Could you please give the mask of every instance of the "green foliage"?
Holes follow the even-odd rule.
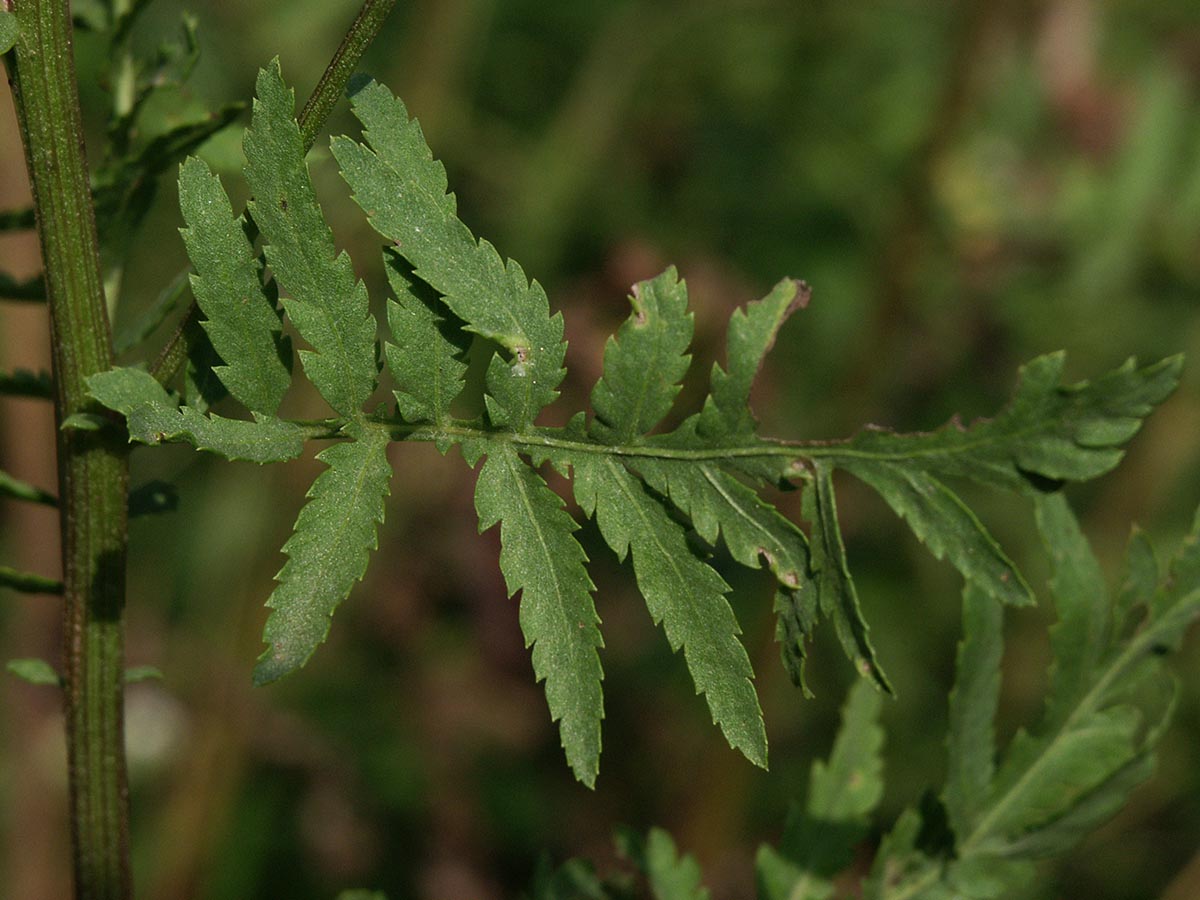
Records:
[[[253,120],[242,143],[247,157],[246,178],[255,199],[248,206],[266,242],[266,257],[280,286],[291,295],[283,300],[289,318],[314,350],[301,350],[299,355],[312,382],[337,412],[347,417],[357,416],[376,384],[375,323],[369,315],[366,288],[354,278],[351,261],[345,253],[335,255],[332,236],[317,204],[304,160],[305,152],[293,113],[293,92],[284,86],[277,61],[259,74]],[[274,339],[259,344],[274,347]]]
[[[643,840],[640,834],[630,830],[623,830],[617,834],[617,846],[620,854],[634,864],[637,870],[644,875],[651,895],[656,900],[708,900],[710,892],[701,885],[701,871],[695,859],[689,855],[680,856],[669,833],[659,828],[652,828]]]
[[[245,222],[234,217],[232,208],[220,182],[202,161],[192,157],[179,169],[180,208],[188,227],[181,231],[195,272],[190,281],[198,305],[208,318],[204,326],[215,350],[227,363],[214,370],[231,395],[249,409],[265,413],[275,413],[291,381],[291,349],[282,336],[282,323],[271,299],[265,292],[259,265],[244,232]]]
[[[792,805],[778,849],[763,845],[755,858],[760,898],[764,900],[822,900],[833,894],[832,878],[849,865],[854,847],[865,836],[870,816],[883,794],[883,731],[878,722],[882,698],[863,681],[852,689],[842,713],[842,725],[828,761],[813,763],[806,806]]]
[[[30,684],[37,686],[43,686],[60,687],[63,682],[62,676],[49,662],[40,658],[22,658],[9,660],[6,664],[6,670],[12,675]]]
[[[255,683],[265,684],[302,665],[327,635],[331,613],[365,572],[370,551],[376,547],[376,525],[382,522],[391,469],[386,456],[388,436],[381,428],[347,426],[347,434],[355,439],[326,448],[317,457],[330,467],[317,478],[308,494],[308,501],[297,519],[295,532],[282,549],[290,557],[278,576],[279,585],[267,603],[274,611],[267,621],[263,637],[268,645],[254,669]]]
[[[0,54],[8,52],[16,43],[19,33],[19,27],[17,17],[10,11],[0,9]]]
[[[211,451],[233,460],[246,460],[262,463],[288,460],[299,456],[303,449],[304,430],[297,425],[257,413],[253,422],[203,414],[190,407],[177,405],[163,387],[146,371],[130,368],[119,368],[92,377],[89,381],[90,392],[99,402],[125,416],[130,441],[153,444],[165,441],[185,441],[198,449]]]
[[[1050,590],[1059,620],[1053,631],[1054,662],[1043,720],[1033,732],[1019,731],[997,762],[994,721],[1000,694],[1000,664],[1003,653],[1003,605],[981,585],[968,583],[963,594],[963,634],[949,706],[946,780],[939,798],[928,794],[918,809],[905,810],[881,842],[861,893],[868,900],[981,900],[1011,896],[1027,884],[1039,859],[1065,852],[1124,805],[1133,789],[1153,772],[1155,748],[1164,731],[1173,705],[1176,683],[1165,667],[1164,653],[1177,647],[1185,629],[1200,616],[1200,516],[1166,573],[1160,576],[1144,537],[1136,532],[1131,541],[1125,582],[1115,598],[1106,591],[1096,560],[1061,493],[1036,496],[1038,526],[1053,562]],[[792,806],[779,846],[761,846],[755,864],[759,900],[822,900],[835,895],[834,877],[842,882],[884,790],[883,730],[878,722],[882,698],[863,681],[851,690],[829,760],[813,764],[806,804]],[[660,896],[699,897],[700,872],[687,860],[673,870],[682,892]],[[674,848],[664,836],[660,859],[674,860]],[[643,857],[648,861],[657,833],[652,831]],[[581,896],[616,897],[620,894],[599,891]],[[653,864],[640,862],[642,871],[653,872]]]
[[[572,533],[579,528],[562,503],[536,471],[523,463],[511,446],[500,446],[490,452],[478,476],[475,499],[481,531],[501,522],[501,566],[510,595],[522,591],[519,618],[527,646],[531,646],[535,677],[546,680],[546,692],[552,719],[560,721],[563,746],[570,765],[580,780],[592,787],[597,774],[601,740],[600,725],[603,714],[601,680],[603,676],[597,649],[603,645],[591,592],[595,589],[585,569],[587,558]]]
[[[538,427],[535,417],[556,396],[563,374],[562,316],[551,313],[543,290],[460,222],[445,176],[401,102],[372,80],[353,81],[349,92],[367,144],[336,137],[333,151],[368,220],[389,243],[383,258],[392,292],[384,357],[396,387],[394,411],[364,412],[379,373],[375,322],[347,254],[336,254],[308,174],[292,99],[275,62],[260,72],[253,119],[244,139],[252,215],[265,243],[266,276],[218,181],[201,162],[190,160],[181,168],[181,197],[195,288],[220,365],[193,360],[198,379],[208,371],[253,415],[253,421],[212,415],[198,398],[181,407],[146,372],[122,368],[91,379],[93,397],[125,415],[131,441],[182,441],[235,458],[265,462],[295,457],[307,435],[340,439],[319,457],[331,467],[317,479],[288,543],[254,680],[269,682],[301,666],[327,635],[330,616],[365,571],[388,488],[388,439],[434,441],[443,451],[459,443],[469,464],[479,467],[475,500],[481,529],[501,525],[501,566],[510,593],[521,592],[519,622],[574,774],[591,786],[598,770],[602,705],[599,625],[576,523],[535,467],[547,462],[573,479],[573,497],[620,560],[628,556],[650,615],[685,662],[729,744],[765,767],[766,738],[748,654],[710,552],[722,538],[735,562],[769,569],[776,580],[777,635],[790,677],[803,685],[806,645],[819,619],[829,618],[849,659],[880,688],[890,690],[868,636],[837,519],[834,472],[843,468],[877,490],[936,556],[946,558],[985,596],[1012,606],[1031,601],[1027,581],[945,479],[969,479],[1027,493],[1047,484],[1095,477],[1117,464],[1123,444],[1178,381],[1179,359],[1139,369],[1132,362],[1094,382],[1061,387],[1062,354],[1043,357],[1024,367],[1013,402],[994,419],[908,436],[869,429],[846,441],[784,443],[759,436],[749,401],[753,381],[788,315],[808,304],[808,287],[789,278],[730,319],[726,360],[713,368],[702,408],[669,433],[661,430],[689,367],[693,325],[685,286],[673,269],[633,287],[630,316],[605,347],[603,373],[591,393],[592,416],[580,412],[563,428]],[[274,299],[276,282],[287,317],[311,349],[299,350],[307,376],[339,416],[317,429],[273,418],[291,369]],[[455,419],[453,404],[464,388],[470,334],[489,352],[480,419]],[[813,540],[757,492],[763,483],[800,485]],[[825,863],[815,859],[796,862],[823,878]],[[966,781],[950,789],[970,807]]]

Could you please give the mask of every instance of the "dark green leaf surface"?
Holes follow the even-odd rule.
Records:
[[[10,11],[0,9],[0,54],[6,53],[15,45],[19,32],[19,27],[16,15]]]
[[[375,321],[370,315],[366,288],[355,278],[351,261],[345,253],[336,254],[331,232],[316,201],[297,124],[293,117],[294,93],[284,85],[277,60],[259,73],[252,122],[242,144],[248,161],[245,174],[255,199],[248,206],[266,242],[265,254],[277,280],[291,297],[282,300],[288,316],[313,350],[299,350],[306,374],[327,401],[341,416],[357,418],[376,384]]]
[[[281,320],[262,284],[259,267],[252,248],[220,182],[203,161],[190,157],[179,169],[180,208],[188,227],[181,230],[195,274],[190,277],[194,295],[207,320],[203,324],[215,350],[227,364],[213,369],[232,396],[254,412],[274,414],[291,382],[291,347],[283,341]]]
[[[596,417],[590,432],[601,442],[611,444],[630,443],[653,429],[669,411],[680,389],[680,381],[687,372],[691,358],[687,351],[693,332],[693,316],[688,312],[686,287],[672,267],[656,278],[636,284],[629,299],[634,310],[615,336],[609,338],[605,346],[603,373],[591,393],[591,401]]]
[[[1027,605],[1033,602],[1032,590],[1013,563],[975,515],[959,496],[933,475],[914,467],[904,467],[856,459],[845,461],[845,468],[877,491],[938,559],[947,558],[963,575],[1003,603],[1014,605]]]
[[[365,573],[370,553],[377,546],[376,527],[383,519],[391,472],[386,452],[389,440],[386,430],[366,427],[352,434],[354,439],[328,447],[316,457],[329,466],[314,482],[297,520],[294,532],[282,549],[289,559],[277,576],[278,584],[266,605],[272,610],[264,629],[264,642],[269,644],[255,666],[254,683],[261,685],[273,681],[304,665],[319,644],[327,638],[332,614]]]
[[[203,414],[189,407],[179,407],[152,375],[143,370],[130,368],[117,368],[88,378],[89,392],[101,404],[124,415],[131,442],[154,444],[165,442],[185,442],[201,450],[213,452],[232,460],[245,460],[260,463],[276,462],[296,458],[303,450],[304,430],[292,423],[260,415],[252,422]]]
[[[631,549],[636,580],[655,624],[662,624],[672,651],[682,648],[697,691],[705,694],[712,715],[731,745],[758,765],[766,767],[766,736],[752,680],[753,674],[745,649],[736,636],[741,632],[725,595],[729,588],[715,571],[689,548],[683,531],[635,477],[612,458],[582,457],[574,460],[574,489],[577,500],[588,516],[594,516],[606,541],[622,560]]]
[[[995,749],[994,721],[1000,694],[1000,666],[1003,654],[1003,612],[997,598],[968,581],[963,592],[963,637],[958,647],[955,684],[949,696],[948,753],[948,770],[942,797],[952,827],[957,834],[966,834],[987,801],[995,766]]]
[[[1124,455],[1121,447],[1139,430],[1142,419],[1178,386],[1182,357],[1173,357],[1139,369],[1133,359],[1098,379],[1069,386],[1060,385],[1066,355],[1061,352],[1040,357],[1022,367],[1016,392],[1010,404],[996,418],[980,420],[966,428],[954,422],[935,432],[902,435],[872,428],[859,433],[843,447],[830,451],[840,464],[858,458],[919,468],[934,474],[960,477],[1013,489],[1025,488],[1029,474],[1052,480],[1088,480],[1110,471]]]
[[[727,337],[727,355],[726,370],[715,364],[711,374],[710,395],[705,404],[699,423],[700,433],[709,439],[753,435],[756,425],[749,403],[752,385],[785,320],[795,309],[807,307],[811,293],[806,284],[785,278],[763,299],[736,310],[731,317]]]
[[[562,500],[546,486],[542,478],[519,458],[511,446],[500,444],[490,450],[478,478],[475,496],[481,531],[501,523],[501,566],[510,595],[522,591],[519,619],[527,647],[531,646],[535,677],[546,682],[546,693],[552,719],[560,723],[562,746],[577,778],[590,787],[594,785],[599,763],[603,709],[601,665],[597,651],[603,644],[591,593],[595,589],[585,570],[586,556],[573,534],[579,526],[563,508]]]
[[[869,629],[862,615],[857,593],[849,571],[836,511],[831,468],[820,460],[813,466],[813,483],[806,491],[804,498],[804,514],[812,524],[813,536],[811,551],[820,608],[823,615],[833,619],[836,632],[846,654],[854,663],[860,674],[873,680],[878,687],[890,693],[891,687],[877,660],[869,638]]]
[[[401,257],[392,250],[384,250],[385,270],[396,300],[388,302],[387,315],[392,341],[385,345],[385,354],[389,370],[399,389],[394,392],[400,414],[406,421],[440,423],[449,417],[451,404],[462,391],[467,365],[464,359],[470,336],[461,330],[461,323],[450,318],[431,288],[416,278]]]
[[[448,193],[444,167],[434,160],[417,123],[409,118],[403,103],[382,86],[372,81],[356,80],[349,90],[354,111],[363,125],[368,147],[345,138],[333,139],[333,151],[357,201],[379,233],[393,242],[396,250],[413,264],[417,275],[442,295],[447,306],[473,331],[501,345],[510,358],[494,361],[488,371],[489,411],[495,424],[522,430],[532,423],[539,410],[554,400],[565,372],[562,366],[565,350],[561,315],[550,316],[547,297],[538,282],[529,282],[520,266],[510,260],[506,265],[490,243],[477,240],[457,217],[455,198]]]

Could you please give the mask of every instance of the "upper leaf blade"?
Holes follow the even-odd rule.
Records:
[[[489,391],[494,401],[490,409],[495,424],[524,430],[542,408],[554,400],[565,372],[562,365],[565,353],[561,314],[550,315],[546,293],[511,260],[506,265],[490,243],[477,240],[457,217],[454,196],[448,195],[444,167],[434,160],[417,123],[409,118],[403,103],[377,82],[360,80],[351,84],[351,105],[363,125],[368,147],[344,137],[333,140],[333,151],[357,201],[379,233],[393,242],[397,251],[412,263],[418,276],[441,294],[447,306],[466,323],[468,329],[502,345],[510,359],[493,364],[488,376]]]
[[[455,320],[448,319],[446,311],[428,286],[415,277],[403,259],[391,249],[385,251],[385,269],[396,300],[389,302],[387,312],[392,341],[385,345],[385,356],[389,369],[399,388],[394,392],[401,415],[410,422],[441,422],[449,416],[451,405],[462,390],[467,365],[464,359],[469,338]]]
[[[779,329],[794,310],[806,307],[812,294],[806,283],[784,278],[766,297],[736,310],[731,317],[728,330],[726,370],[715,364],[711,374],[710,395],[701,414],[699,429],[701,434],[710,438],[754,434],[755,422],[749,403],[751,388],[766,355],[773,345]]]
[[[366,571],[369,554],[377,546],[376,525],[382,522],[391,471],[386,452],[390,437],[385,429],[367,428],[356,430],[356,439],[332,445],[316,457],[330,466],[313,483],[292,535],[282,549],[289,558],[277,577],[279,583],[266,605],[272,610],[264,629],[264,642],[269,644],[254,668],[254,683],[260,685],[271,682],[302,666],[328,634],[332,613]]]
[[[752,679],[753,673],[746,651],[737,636],[741,631],[725,596],[728,587],[718,574],[689,548],[683,531],[669,516],[661,503],[616,460],[582,455],[573,460],[575,496],[588,515],[594,514],[605,540],[622,560],[631,549],[636,580],[655,624],[662,624],[672,651],[682,648],[697,691],[704,693],[715,723],[719,724],[729,743],[757,765],[766,766],[766,735]]]
[[[813,483],[803,496],[804,514],[812,524],[813,536],[811,548],[820,608],[824,615],[833,619],[837,634],[845,652],[862,675],[870,677],[879,688],[890,693],[892,689],[879,664],[869,637],[869,628],[862,614],[856,589],[850,574],[837,515],[831,467],[823,461],[816,461],[813,468]]]
[[[291,345],[283,343],[281,319],[263,288],[253,251],[218,179],[201,160],[190,156],[180,168],[179,185],[180,207],[188,228],[181,230],[195,273],[190,279],[196,300],[207,319],[203,324],[216,351],[226,363],[214,370],[232,396],[255,412],[274,414],[291,382]]]
[[[1054,481],[1087,480],[1110,471],[1124,455],[1120,447],[1137,433],[1143,418],[1177,387],[1183,358],[1174,356],[1139,369],[1132,358],[1119,368],[1095,380],[1064,387],[1060,382],[1066,356],[1057,353],[1040,357],[1023,366],[1012,402],[996,417],[977,421],[965,428],[955,422],[936,431],[902,435],[879,429],[867,429],[822,456],[830,456],[841,465],[857,458],[917,466],[936,475],[961,477],[1010,489],[1027,488],[1031,476]]]
[[[546,681],[546,693],[552,719],[560,723],[562,745],[576,777],[591,788],[598,772],[603,712],[602,672],[597,649],[603,646],[591,593],[595,588],[585,570],[586,556],[573,534],[578,526],[539,474],[523,462],[509,444],[501,444],[491,449],[478,477],[475,499],[481,531],[501,522],[501,567],[510,594],[522,591],[519,618],[527,646],[531,646],[535,678]]]
[[[693,332],[693,317],[687,310],[687,288],[671,267],[656,278],[634,285],[630,300],[633,310],[630,316],[605,346],[603,373],[591,392],[591,401],[596,417],[591,427],[592,434],[603,443],[627,443],[649,432],[669,411],[680,388],[679,382],[686,373],[691,358],[687,351]]]
[[[242,141],[247,160],[246,178],[255,197],[248,206],[267,243],[264,251],[276,278],[291,296],[283,301],[288,314],[303,338],[315,349],[299,351],[307,374],[327,402],[341,415],[356,418],[376,385],[375,323],[370,314],[365,286],[354,277],[351,261],[345,253],[336,254],[332,236],[317,203],[308,171],[299,129],[293,117],[294,103],[292,91],[284,86],[277,59],[259,73],[251,127]]]

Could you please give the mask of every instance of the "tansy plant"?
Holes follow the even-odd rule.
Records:
[[[872,487],[936,557],[946,559],[964,577],[964,633],[950,706],[947,777],[942,791],[894,823],[860,889],[867,897],[1000,897],[1028,882],[1033,860],[1063,851],[1120,807],[1152,767],[1154,748],[1169,719],[1173,687],[1161,661],[1200,609],[1200,556],[1193,533],[1163,578],[1143,537],[1134,537],[1125,582],[1110,593],[1059,489],[1109,472],[1144,419],[1177,385],[1181,362],[1129,363],[1090,382],[1063,385],[1064,354],[1045,355],[1022,367],[1011,402],[993,417],[910,435],[869,428],[847,439],[791,442],[761,436],[749,405],[752,383],[786,321],[809,304],[809,287],[789,278],[730,318],[723,362],[712,367],[704,402],[669,431],[662,428],[689,368],[693,325],[685,283],[674,269],[632,286],[629,317],[607,344],[589,405],[559,428],[537,424],[566,375],[563,319],[536,281],[460,221],[444,173],[404,106],[385,86],[348,72],[391,4],[369,3],[300,118],[276,61],[261,70],[243,147],[250,204],[239,214],[208,165],[189,155],[179,167],[179,199],[192,273],[164,289],[164,308],[190,290],[196,301],[171,345],[148,365],[114,368],[102,288],[120,279],[121,234],[145,213],[144,185],[237,115],[235,108],[133,147],[129,119],[153,85],[134,77],[131,106],[112,126],[108,161],[89,186],[85,170],[40,161],[47,142],[61,141],[64,77],[43,48],[70,35],[62,3],[19,2],[0,22],[10,45],[45,259],[44,289],[54,319],[54,378],[8,376],[13,390],[57,398],[62,499],[48,498],[5,474],[3,492],[16,499],[63,504],[67,579],[63,585],[4,569],[10,588],[64,591],[74,643],[65,664],[78,896],[129,896],[123,766],[95,755],[120,740],[121,636],[128,444],[185,443],[230,459],[272,464],[297,458],[310,440],[325,442],[318,475],[284,549],[253,680],[262,686],[300,669],[327,637],[334,613],[366,571],[387,506],[390,443],[432,442],[444,453],[456,447],[474,474],[479,529],[500,528],[500,567],[510,594],[519,594],[518,620],[570,768],[589,787],[599,774],[603,712],[600,623],[577,520],[543,476],[547,465],[568,479],[574,501],[619,559],[627,558],[651,618],[684,663],[728,744],[765,769],[768,744],[749,661],[724,581],[708,559],[719,543],[741,565],[770,570],[782,665],[804,692],[806,643],[825,619],[864,682],[851,695],[831,757],[814,767],[806,804],[795,806],[779,846],[758,855],[759,896],[768,900],[827,897],[863,835],[882,788],[880,702],[892,688],[872,646],[839,530],[833,474],[839,469]],[[954,487],[961,482],[982,483],[1030,498],[1053,567],[1054,661],[1044,719],[996,756],[994,734],[1004,607],[1034,603],[1031,586]],[[304,161],[329,105],[344,86],[362,137],[335,137],[330,148],[356,201],[381,239],[389,292],[383,342],[366,288],[333,243]],[[656,896],[662,900],[705,897],[697,866],[658,831],[622,834],[618,844],[640,876],[599,876],[583,862],[541,869],[531,894],[537,898]],[[279,418],[280,401],[302,373],[330,407],[320,422]],[[477,417],[460,417],[471,345],[487,359]],[[806,530],[784,516],[760,490],[765,486],[801,489]],[[120,11],[98,4],[117,47],[142,4]],[[175,72],[194,47],[189,31],[160,67]],[[112,247],[96,245],[93,212],[114,225]],[[39,664],[23,660],[14,667],[29,677],[58,681]],[[388,381],[395,401],[372,403],[380,379]]]

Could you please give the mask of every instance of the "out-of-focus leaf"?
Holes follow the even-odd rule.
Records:
[[[11,674],[32,685],[61,687],[63,683],[62,677],[54,667],[46,660],[39,658],[20,658],[9,660],[6,664],[6,670]]]

